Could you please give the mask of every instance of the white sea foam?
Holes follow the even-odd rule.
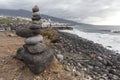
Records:
[[[64,30],[62,31],[67,32],[78,35],[80,37],[85,38],[94,42],[97,43],[101,44],[108,49],[112,50],[118,53],[120,53],[120,35],[113,35],[109,34],[95,33],[89,33],[77,30],[78,29],[74,29],[70,31],[68,30]]]

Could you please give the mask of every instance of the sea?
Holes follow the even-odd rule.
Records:
[[[66,32],[78,35],[80,37],[93,41],[95,43],[101,44],[102,45],[106,48],[110,50],[115,51],[115,52],[120,54],[120,26],[110,26],[106,25],[108,26],[102,25],[101,26],[95,25],[75,25],[77,26],[73,26],[73,30],[64,30],[62,31]]]

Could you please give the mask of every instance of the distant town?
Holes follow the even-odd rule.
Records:
[[[10,31],[11,30],[11,26],[14,26],[12,25],[16,26],[20,24],[27,24],[31,22],[31,18],[19,17],[8,16],[4,15],[0,15],[0,31],[6,31],[4,30]],[[53,21],[50,19],[41,19],[40,23],[42,23],[42,27],[58,27],[56,28],[60,27],[64,28],[63,27],[67,28],[65,27],[69,28],[70,26],[69,25],[71,24],[65,23],[61,23]]]

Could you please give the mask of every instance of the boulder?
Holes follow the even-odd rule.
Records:
[[[23,61],[29,68],[34,74],[38,74],[42,73],[45,69],[49,67],[54,57],[53,55],[53,51],[50,49],[41,54],[34,55],[30,54],[29,55],[29,51],[28,53],[27,50],[22,49],[20,50],[19,50],[16,56],[15,57],[15,58]]]
[[[46,45],[42,43],[37,43],[39,44],[31,45],[26,45],[25,43],[24,48],[26,49],[30,52],[29,53],[33,54],[37,54],[42,53],[48,49]]]
[[[28,44],[36,44],[43,41],[43,37],[41,35],[37,35],[37,36],[30,37],[25,39],[25,43]]]

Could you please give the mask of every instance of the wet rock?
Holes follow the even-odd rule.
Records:
[[[37,35],[37,36],[30,37],[26,39],[25,38],[25,43],[28,44],[36,44],[43,41],[43,37],[41,35]]]
[[[48,49],[46,45],[42,43],[37,43],[39,44],[31,45],[24,45],[24,46],[26,49],[27,50],[32,54],[38,54],[43,52],[47,50]]]

